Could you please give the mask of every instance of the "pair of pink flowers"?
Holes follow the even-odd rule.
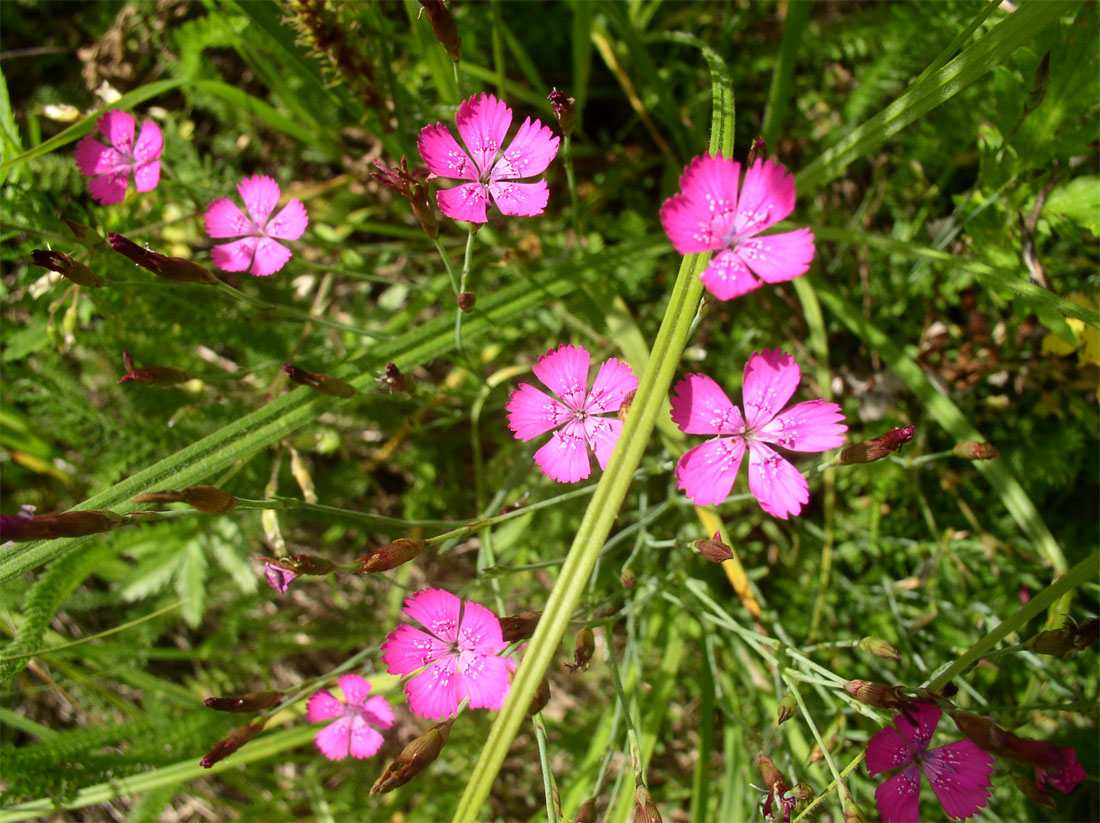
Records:
[[[729,495],[745,454],[749,453],[749,488],[767,513],[782,520],[799,513],[809,497],[807,480],[772,445],[796,452],[820,452],[842,445],[846,428],[839,405],[825,400],[806,401],[783,410],[799,384],[801,374],[792,357],[776,349],[753,354],[744,368],[744,415],[710,376],[690,373],[674,387],[672,419],[684,433],[716,436],[682,455],[676,470],[680,488],[699,505],[719,504]],[[588,477],[590,471],[589,448],[594,451],[601,468],[605,468],[623,427],[618,417],[600,416],[616,412],[639,383],[627,365],[613,358],[602,363],[592,386],[588,391],[589,353],[579,346],[562,346],[542,356],[532,370],[554,397],[528,384],[520,384],[507,402],[509,425],[517,439],[527,441],[555,428],[550,441],[535,453],[535,462],[546,475],[560,482],[571,482]]]

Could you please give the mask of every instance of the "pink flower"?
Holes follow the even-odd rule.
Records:
[[[244,178],[237,188],[248,212],[248,217],[228,198],[218,198],[211,203],[204,218],[207,234],[212,238],[243,237],[235,242],[215,246],[212,250],[212,262],[220,269],[233,272],[249,270],[253,275],[268,276],[280,270],[292,255],[291,251],[276,240],[297,240],[308,226],[308,216],[304,205],[297,199],[290,200],[277,215],[269,219],[280,197],[280,187],[272,178],[262,175]]]
[[[596,415],[618,411],[629,393],[637,389],[638,381],[628,365],[612,358],[602,363],[590,391],[588,392],[589,352],[578,346],[565,345],[546,353],[533,368],[534,375],[556,395],[557,399],[524,382],[512,394],[506,406],[510,428],[517,439],[527,441],[557,427],[549,442],[534,454],[535,462],[546,475],[559,482],[574,482],[590,475],[590,461],[585,443],[594,451],[601,469],[605,469],[622,428],[622,422],[616,417],[601,417]]]
[[[502,152],[503,143],[512,119],[512,110],[489,93],[472,97],[461,104],[456,119],[458,131],[469,152],[463,150],[442,123],[425,126],[420,133],[418,144],[422,158],[433,175],[445,178],[472,181],[451,189],[436,192],[437,202],[442,213],[449,218],[475,223],[487,223],[486,205],[490,197],[503,214],[519,216],[534,216],[542,213],[548,201],[548,189],[544,180],[528,183],[510,182],[517,179],[533,177],[543,172],[556,155],[560,139],[538,120],[525,119],[507,150]]]
[[[422,668],[428,667],[405,683],[405,690],[411,711],[426,718],[439,720],[456,715],[459,703],[468,698],[470,707],[500,710],[510,688],[507,660],[496,655],[506,647],[498,618],[486,608],[471,601],[463,601],[451,593],[436,589],[426,589],[406,600],[405,615],[425,626],[423,630],[404,623],[389,634],[382,646],[382,659],[389,673],[404,677]]]
[[[743,388],[745,417],[713,379],[701,374],[689,374],[674,387],[671,417],[685,433],[721,435],[688,451],[681,457],[676,470],[680,488],[698,505],[720,504],[730,493],[747,446],[749,453],[749,487],[763,509],[776,518],[787,519],[789,514],[798,514],[809,498],[807,481],[792,464],[766,444],[771,443],[796,452],[819,452],[842,445],[846,428],[839,405],[822,399],[799,403],[780,413],[800,382],[800,369],[791,356],[776,349],[753,354],[745,365]]]
[[[928,779],[947,817],[953,820],[964,820],[974,815],[986,805],[993,767],[993,758],[971,741],[965,739],[928,751],[928,746],[943,711],[931,704],[916,703],[905,714],[896,716],[893,726],[884,727],[869,741],[866,751],[866,762],[870,775],[901,767],[900,771],[878,787],[875,794],[878,810],[885,823],[917,823],[919,819],[919,797],[922,771]]]
[[[293,581],[300,575],[293,571],[289,570],[269,562],[264,565],[264,576],[266,581],[271,588],[281,594],[286,592]]]
[[[1047,791],[1049,787],[1066,794],[1070,793],[1087,775],[1078,760],[1074,749],[1066,747],[1057,749],[1057,756],[1051,758],[1053,765],[1044,766],[1036,764],[1036,783],[1040,789]]]
[[[740,164],[719,154],[713,158],[707,152],[686,167],[680,181],[681,192],[669,198],[662,207],[660,217],[670,241],[681,254],[717,251],[700,277],[708,290],[720,300],[728,300],[756,289],[764,282],[775,283],[790,280],[806,272],[814,256],[814,236],[808,229],[757,237],[759,233],[792,212],[795,200],[794,180],[784,167],[772,161],[757,160],[748,168],[739,194]]]
[[[128,112],[112,110],[104,113],[97,121],[98,131],[110,141],[110,146],[104,145],[89,134],[79,141],[75,150],[75,157],[82,175],[92,178],[88,185],[93,198],[100,203],[107,205],[120,203],[124,198],[132,171],[137,191],[146,192],[155,189],[159,182],[163,138],[160,128],[152,121],[146,119],[135,144],[134,138],[135,120]]]
[[[383,742],[383,736],[375,729],[389,729],[394,721],[393,710],[381,695],[367,699],[372,686],[365,678],[351,673],[340,677],[338,682],[345,701],[338,700],[328,690],[322,689],[311,696],[307,705],[307,721],[336,720],[315,735],[316,745],[329,760],[339,760],[351,756],[360,759],[369,757],[376,753]]]

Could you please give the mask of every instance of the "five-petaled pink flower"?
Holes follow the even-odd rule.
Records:
[[[308,226],[308,216],[304,205],[297,199],[291,199],[275,217],[270,217],[280,197],[280,187],[272,178],[262,175],[244,178],[237,188],[248,212],[247,217],[230,198],[218,198],[211,203],[205,215],[206,232],[212,238],[243,237],[235,242],[215,246],[211,253],[213,263],[222,270],[233,272],[249,270],[253,275],[266,276],[279,271],[291,257],[291,251],[276,240],[297,240]]]
[[[616,417],[601,417],[596,415],[618,411],[629,393],[637,389],[638,381],[628,365],[613,358],[602,363],[590,391],[588,387],[590,356],[588,351],[579,346],[563,345],[541,357],[533,368],[534,375],[555,394],[555,398],[528,384],[522,383],[512,394],[507,404],[509,426],[517,439],[526,441],[557,428],[549,442],[534,454],[535,462],[546,475],[559,482],[573,482],[589,477],[590,460],[586,443],[595,453],[601,469],[605,469],[622,429],[622,422]]]
[[[489,94],[480,94],[465,101],[460,105],[456,118],[458,131],[468,151],[464,151],[442,123],[425,126],[420,133],[418,143],[420,153],[429,170],[437,177],[471,181],[450,189],[437,192],[437,202],[442,213],[452,219],[476,223],[487,223],[486,208],[489,197],[503,214],[518,216],[534,216],[542,213],[548,201],[548,190],[544,179],[528,184],[513,181],[541,174],[555,157],[560,139],[538,120],[525,119],[507,150],[501,150],[512,119],[512,109]]]
[[[329,760],[339,760],[350,756],[360,759],[369,757],[376,753],[383,742],[383,736],[375,729],[389,729],[394,721],[393,710],[382,696],[368,697],[372,685],[364,678],[351,673],[340,677],[338,682],[345,700],[336,699],[328,690],[322,689],[311,696],[307,705],[307,721],[336,720],[315,735],[316,745]]]
[[[671,417],[684,433],[719,435],[715,438],[691,449],[680,458],[676,471],[680,488],[699,505],[719,504],[729,495],[747,447],[749,454],[749,488],[764,510],[776,518],[787,519],[789,514],[798,514],[809,498],[807,481],[792,464],[766,444],[771,443],[796,452],[820,452],[842,445],[847,428],[839,405],[822,399],[803,402],[781,411],[800,383],[800,369],[791,356],[776,349],[752,354],[745,367],[743,387],[744,417],[713,379],[701,374],[689,374],[674,387]]]
[[[878,787],[875,794],[878,811],[885,823],[918,823],[921,771],[927,777],[947,817],[953,820],[966,820],[987,804],[994,759],[967,738],[931,750],[927,749],[943,711],[935,705],[917,702],[903,714],[894,718],[894,725],[883,728],[868,743],[865,759],[870,775],[898,768],[903,769]]]
[[[666,200],[660,211],[661,222],[672,244],[682,254],[717,251],[700,277],[707,289],[720,300],[729,300],[758,288],[763,282],[774,283],[790,280],[806,272],[814,256],[814,236],[808,229],[763,236],[758,234],[791,213],[795,200],[795,181],[784,167],[772,161],[757,160],[746,172],[739,193],[740,164],[719,154],[713,157],[705,153],[687,165],[680,179],[680,192]]]
[[[455,715],[460,703],[468,697],[470,707],[500,710],[510,688],[508,661],[496,655],[508,645],[503,639],[499,620],[490,610],[472,601],[463,601],[451,593],[436,589],[426,589],[406,601],[405,614],[422,625],[424,630],[404,623],[388,635],[382,646],[382,660],[390,674],[406,676],[422,668],[428,667],[405,683],[405,690],[411,711],[426,718],[440,720]]]
[[[124,199],[130,174],[133,173],[136,189],[140,192],[152,191],[158,185],[160,176],[160,158],[163,146],[163,137],[160,129],[152,120],[146,120],[136,141],[134,139],[135,121],[132,115],[124,111],[111,110],[103,114],[97,121],[98,131],[110,141],[108,147],[90,135],[81,139],[76,146],[75,155],[78,166],[83,175],[90,178],[88,185],[93,198],[100,203],[107,205],[119,203]]]

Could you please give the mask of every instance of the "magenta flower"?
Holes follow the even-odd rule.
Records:
[[[146,192],[155,189],[159,182],[163,138],[160,128],[152,121],[146,119],[135,144],[134,138],[135,122],[132,114],[111,109],[97,119],[97,129],[110,142],[108,147],[90,135],[83,137],[76,146],[75,157],[81,173],[90,179],[88,185],[94,199],[105,206],[123,201],[131,172],[138,192]]]
[[[689,374],[674,387],[671,417],[684,433],[720,435],[688,451],[680,458],[676,471],[680,487],[698,505],[717,505],[730,494],[747,446],[749,453],[749,488],[765,511],[775,517],[788,520],[788,514],[798,514],[809,498],[807,481],[792,464],[766,444],[771,443],[796,452],[820,452],[842,445],[846,428],[839,405],[822,399],[803,402],[781,411],[800,383],[800,369],[791,356],[776,349],[752,354],[745,367],[743,387],[744,417],[713,379],[701,374]]]
[[[794,180],[784,167],[772,161],[757,160],[748,169],[739,193],[740,164],[719,154],[713,158],[707,152],[687,165],[680,179],[680,192],[666,200],[660,212],[662,224],[672,244],[682,254],[717,251],[700,277],[707,289],[720,300],[728,300],[756,289],[764,282],[775,283],[790,280],[806,272],[814,256],[814,236],[808,229],[764,236],[757,235],[792,212],[795,200]]]
[[[237,188],[248,212],[247,217],[230,198],[218,198],[211,203],[204,218],[207,234],[212,238],[243,237],[235,242],[214,246],[211,254],[214,265],[223,270],[233,272],[249,270],[252,275],[267,276],[280,270],[292,256],[291,251],[276,240],[297,240],[308,226],[308,216],[304,205],[297,199],[290,200],[279,213],[269,219],[281,195],[280,187],[272,178],[262,175],[244,178]]]
[[[947,817],[953,820],[964,820],[975,815],[988,799],[994,759],[967,738],[931,750],[927,750],[942,713],[935,705],[915,702],[904,714],[895,717],[894,725],[883,728],[868,743],[865,760],[871,776],[900,767],[900,771],[878,787],[875,794],[878,811],[885,823],[919,823],[919,799],[922,771],[928,779]]]
[[[335,720],[315,735],[316,745],[329,760],[339,760],[350,756],[361,759],[374,755],[383,743],[383,737],[377,729],[389,729],[394,721],[393,711],[384,697],[378,696],[367,699],[372,686],[365,678],[351,673],[340,677],[338,681],[344,700],[337,699],[328,690],[322,689],[311,696],[307,705],[307,721]]]
[[[637,389],[638,381],[628,365],[612,358],[602,363],[590,391],[588,392],[589,352],[580,346],[563,345],[541,357],[533,368],[534,375],[555,394],[555,398],[528,384],[522,383],[512,394],[506,406],[510,428],[517,439],[526,441],[556,428],[551,440],[534,454],[535,462],[546,475],[559,482],[574,482],[590,475],[590,461],[585,443],[594,451],[601,469],[605,469],[622,429],[622,422],[616,417],[601,417],[596,415],[618,411],[629,393]]]
[[[300,575],[292,570],[286,569],[272,563],[266,562],[264,568],[264,576],[267,583],[271,588],[281,594],[285,593],[288,589],[291,583]]]
[[[405,614],[422,625],[424,630],[404,623],[388,635],[382,646],[382,660],[390,674],[406,676],[422,668],[428,667],[406,682],[405,689],[411,711],[426,718],[439,720],[456,715],[459,703],[468,698],[470,707],[500,710],[510,688],[508,662],[497,654],[507,646],[503,639],[499,620],[490,610],[472,601],[463,601],[451,593],[436,589],[426,589],[406,601]]]
[[[463,101],[456,116],[458,131],[469,153],[463,150],[443,123],[425,126],[419,135],[418,144],[422,158],[433,175],[445,178],[472,181],[451,189],[438,191],[436,197],[441,212],[452,219],[476,223],[487,223],[486,206],[490,198],[503,214],[518,216],[534,216],[542,213],[548,201],[548,188],[544,180],[528,183],[511,182],[543,173],[558,152],[559,138],[537,120],[525,119],[507,150],[502,152],[503,143],[512,119],[512,109],[489,94],[480,94]]]

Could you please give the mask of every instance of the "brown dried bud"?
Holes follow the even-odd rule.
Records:
[[[1011,771],[1010,774],[1017,788],[1030,799],[1038,804],[1051,809],[1057,809],[1058,805],[1051,795],[1039,788],[1033,780],[1015,771]]]
[[[329,375],[309,372],[299,368],[287,362],[283,368],[284,372],[292,382],[311,388],[325,395],[345,398],[349,398],[358,394],[358,390],[353,386],[339,379]]]
[[[662,823],[662,819],[658,809],[652,796],[648,790],[644,785],[639,785],[636,790],[635,803],[635,810],[633,823]]]
[[[47,513],[39,515],[6,515],[0,518],[0,541],[27,542],[35,540],[85,536],[106,532],[125,522],[125,518],[113,512],[104,510],[80,510],[60,513]]]
[[[504,642],[509,643],[530,638],[533,634],[542,615],[542,611],[526,611],[513,615],[499,618]]]
[[[406,157],[402,156],[400,166],[390,168],[376,159],[373,163],[378,171],[370,171],[371,177],[390,188],[409,201],[416,217],[427,234],[434,238],[438,236],[438,221],[431,203],[428,185],[409,171]]]
[[[128,373],[118,380],[119,385],[134,381],[148,385],[155,384],[169,386],[185,382],[190,379],[190,375],[185,371],[173,367],[147,366],[141,369],[134,368],[132,355],[124,349],[123,354],[124,366]]]
[[[637,583],[637,579],[633,572],[625,569],[621,574],[620,579],[621,585],[627,589],[633,589]]]
[[[384,383],[392,390],[399,391],[406,394],[410,397],[415,396],[417,392],[417,388],[415,380],[410,376],[404,373],[392,362],[388,362],[385,368],[385,372],[382,377],[376,378],[378,382]]]
[[[324,558],[310,554],[301,554],[280,558],[257,557],[266,564],[280,568],[298,575],[325,575],[336,569],[336,565]]]
[[[999,457],[999,451],[991,444],[987,442],[968,441],[956,444],[953,450],[955,455],[962,458],[972,460],[982,460],[991,459]]]
[[[1076,625],[1071,621],[1061,628],[1042,631],[1026,643],[1027,648],[1037,653],[1058,656],[1068,659],[1078,651],[1088,647],[1097,640],[1100,621],[1095,617]]]
[[[797,701],[793,693],[787,693],[778,706],[776,725],[780,725],[794,716],[797,706]]]
[[[617,412],[617,418],[624,423],[628,413],[636,394],[636,390],[632,390],[625,395],[622,403]]]
[[[260,718],[234,730],[228,737],[218,742],[210,752],[199,762],[202,768],[209,768],[233,753],[255,737],[263,728],[268,718]]]
[[[563,134],[568,137],[572,132],[575,121],[575,99],[554,87],[546,99],[551,102],[554,115]]]
[[[466,291],[459,294],[456,299],[457,307],[464,313],[468,313],[472,312],[476,305],[477,299],[476,294],[470,291]]]
[[[766,142],[762,137],[756,137],[753,141],[747,156],[746,165],[751,166],[757,160],[766,160],[768,156],[768,150]]]
[[[210,697],[203,700],[205,706],[217,711],[239,713],[260,711],[277,705],[285,696],[283,692],[275,690],[264,690],[236,696],[222,697]]]
[[[774,790],[779,789],[781,794],[789,789],[782,774],[769,757],[763,754],[759,754],[757,758],[757,764],[762,776],[763,781],[769,790]]]
[[[713,562],[720,563],[734,558],[734,554],[730,548],[721,541],[720,533],[716,531],[713,537],[701,539],[696,541],[692,544],[698,554],[699,554],[707,560]]]
[[[885,659],[900,661],[901,657],[897,649],[890,643],[880,638],[869,636],[860,640],[859,645],[860,649],[874,656]]]
[[[427,11],[430,23],[436,36],[454,62],[458,62],[460,58],[461,39],[458,34],[455,22],[443,0],[419,0],[423,10]]]
[[[960,731],[977,746],[985,751],[1001,754],[1007,743],[1007,733],[989,719],[969,712],[957,711],[951,713],[952,719]]]
[[[590,662],[595,650],[595,645],[594,634],[591,628],[585,627],[577,633],[575,644],[574,663],[571,665],[567,664],[571,672],[575,672],[577,669],[588,670]]]
[[[899,686],[892,687],[881,683],[859,680],[853,680],[845,684],[845,690],[855,698],[869,705],[879,708],[897,710],[903,710],[915,701],[905,693],[903,687]]]
[[[595,798],[589,798],[582,803],[575,818],[571,823],[596,823],[597,819],[597,806]]]
[[[235,508],[237,501],[235,497],[215,487],[207,485],[201,485],[177,491],[171,490],[144,493],[133,498],[133,502],[140,503],[157,503],[180,502],[186,503],[201,513],[210,514],[224,514]]]
[[[884,458],[893,452],[897,451],[903,444],[912,440],[915,430],[914,425],[901,428],[894,429],[878,437],[845,447],[838,456],[836,463],[842,465],[873,462]]]
[[[402,538],[374,550],[370,554],[357,559],[359,566],[353,573],[357,575],[369,574],[392,570],[397,567],[416,558],[427,545],[424,541],[418,539]]]
[[[448,738],[453,720],[449,720],[431,727],[407,745],[384,771],[371,788],[370,795],[376,795],[391,791],[405,784],[437,758]]]
[[[172,257],[154,252],[136,244],[122,235],[109,232],[108,239],[113,249],[127,257],[141,267],[157,275],[176,282],[186,282],[213,285],[220,283],[219,279],[207,268],[184,258]]]
[[[530,703],[526,713],[526,717],[530,718],[541,711],[549,701],[551,696],[551,687],[548,679],[545,676],[541,681]]]
[[[849,795],[846,804],[844,814],[844,823],[864,823],[864,818],[860,810]]]
[[[102,287],[109,283],[106,279],[92,271],[88,266],[81,262],[73,260],[63,253],[51,250],[34,249],[32,253],[32,264],[57,272],[71,281],[79,285],[92,288]]]

